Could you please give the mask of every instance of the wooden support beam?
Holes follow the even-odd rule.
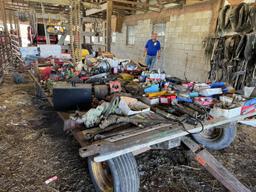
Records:
[[[44,4],[48,4],[63,5],[70,5],[70,4],[69,0],[53,0],[55,1],[51,0],[24,0],[24,2],[32,2],[39,3],[43,2]]]
[[[10,3],[10,2],[6,4],[6,8],[10,10],[14,10],[14,11],[22,9],[24,11],[28,11],[32,9],[33,9],[37,12],[41,13],[41,4],[37,4],[33,2],[31,3],[20,4]],[[57,14],[58,12],[58,14],[63,11],[64,11],[64,7],[62,6],[46,5],[44,4],[45,9],[45,13],[53,13]]]
[[[220,9],[224,6],[225,1],[223,0],[217,0],[213,2],[212,18],[211,19],[209,32],[210,34],[214,34],[216,32],[218,19]]]
[[[44,19],[59,20],[65,20],[69,19],[67,18],[67,14],[66,16],[63,14],[57,14],[59,15],[48,13],[43,14],[41,13],[36,13],[36,18],[40,19]]]
[[[131,5],[138,5],[142,4],[142,3],[134,1],[122,0],[113,0],[113,2],[122,3],[128,4]]]
[[[231,173],[218,161],[214,157],[214,156],[209,153],[206,149],[202,149],[199,145],[190,138],[188,137],[184,137],[183,136],[182,141],[194,154],[195,160],[217,179],[220,182],[231,192],[250,192],[250,190],[246,187]]]
[[[126,6],[116,5],[112,6],[116,9],[125,10],[132,10],[130,11],[143,10],[140,8]]]
[[[39,3],[43,2],[45,4],[50,4],[56,6],[69,6],[70,4],[70,0],[53,0],[55,1],[51,0],[24,0],[24,2],[33,3]],[[98,4],[94,3],[86,2],[82,2],[82,6],[83,4],[84,8],[93,9],[91,8],[95,8],[97,9],[101,7]],[[45,6],[46,11],[49,8]]]
[[[99,22],[103,22],[103,19],[99,18],[89,17],[83,17],[82,20],[82,22],[87,23],[92,23]]]
[[[113,0],[113,2],[125,4],[132,5],[143,8],[147,8],[149,7],[156,8],[160,8],[160,6],[156,5],[150,5],[149,3],[145,2],[145,3],[133,1],[123,0]]]
[[[174,3],[178,3],[183,0],[157,0],[158,4],[164,5]]]
[[[100,5],[99,9],[95,9],[95,8],[87,10],[86,12],[86,16],[88,16],[98,13],[102,12],[107,10],[107,3],[103,3],[105,4]]]
[[[50,44],[50,38],[46,28],[46,23],[44,17],[43,19],[44,29],[46,40],[46,44]],[[44,16],[45,12],[45,11],[43,3],[41,3],[42,13]]]
[[[95,36],[96,32],[83,31],[82,33],[81,31],[81,36]],[[102,33],[101,33],[96,33],[99,34],[101,37]]]
[[[159,10],[155,10],[155,8],[150,9],[146,9],[138,7],[136,8],[137,7],[132,7],[117,5],[113,5],[113,8],[116,9],[124,10],[137,11],[148,11],[149,10],[155,12],[160,12],[160,8]]]
[[[96,4],[96,3],[82,2],[84,8],[90,9],[95,8],[96,9],[100,9],[100,5]]]
[[[8,11],[8,16],[9,18],[8,17],[9,21],[10,30],[13,30],[13,12],[12,11]]]
[[[107,37],[106,39],[107,51],[111,51],[112,34],[111,24],[113,9],[113,2],[112,0],[108,0],[107,3]]]
[[[1,18],[3,22],[4,30],[5,34],[9,34],[8,33],[7,21],[6,8],[4,0],[0,0],[1,2],[1,7],[0,5],[1,9],[2,18]]]

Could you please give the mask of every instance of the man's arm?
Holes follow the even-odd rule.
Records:
[[[157,53],[157,57],[159,60],[161,55],[159,54],[161,54],[160,51],[160,49]]]
[[[143,53],[144,57],[146,57],[147,53],[147,48],[144,48],[144,55]]]
[[[161,53],[161,45],[159,41],[158,47],[157,58],[160,59]]]
[[[144,54],[143,54],[145,58],[147,54],[148,42],[147,40],[147,42],[144,49]]]

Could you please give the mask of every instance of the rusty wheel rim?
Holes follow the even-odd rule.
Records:
[[[92,162],[92,171],[96,182],[98,186],[102,192],[112,192],[113,190],[113,181],[110,169],[106,162],[101,162],[103,163]]]
[[[201,133],[200,133],[205,139],[212,140],[216,140],[222,135],[223,131],[223,129],[221,128],[213,128],[211,129],[205,130]]]

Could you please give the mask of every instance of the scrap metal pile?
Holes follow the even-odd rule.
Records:
[[[56,58],[49,58],[36,62],[34,66],[34,73],[39,79],[41,85],[52,99],[54,108],[59,111],[67,111],[72,112],[68,121],[66,121],[64,128],[66,132],[78,128],[84,130],[86,140],[90,141],[104,138],[106,135],[99,134],[104,132],[110,135],[119,131],[125,133],[125,127],[133,127],[134,131],[150,126],[166,123],[173,123],[181,125],[185,131],[189,132],[186,126],[201,126],[203,131],[205,121],[219,117],[223,117],[230,118],[254,111],[256,106],[256,99],[246,100],[243,96],[236,94],[236,90],[232,86],[222,82],[203,83],[195,82],[187,82],[178,78],[171,77],[160,71],[148,71],[146,67],[138,63],[125,59],[117,59],[110,52],[97,58],[87,57],[85,63],[81,63],[74,65],[70,61]]]
[[[222,81],[230,83],[234,88],[238,90],[242,90],[246,86],[252,87],[256,85],[256,75],[255,77],[256,67],[255,63],[256,55],[256,7],[245,3],[242,3],[236,6],[227,5],[220,11],[218,21],[218,28],[216,33],[216,37],[209,38],[207,43],[206,50],[206,54],[211,55],[211,69],[209,73],[209,79],[212,81]]]

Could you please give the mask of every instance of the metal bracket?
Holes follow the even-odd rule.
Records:
[[[181,138],[178,138],[174,139],[164,142],[151,146],[152,149],[171,149],[177,147],[179,147],[181,144]]]

